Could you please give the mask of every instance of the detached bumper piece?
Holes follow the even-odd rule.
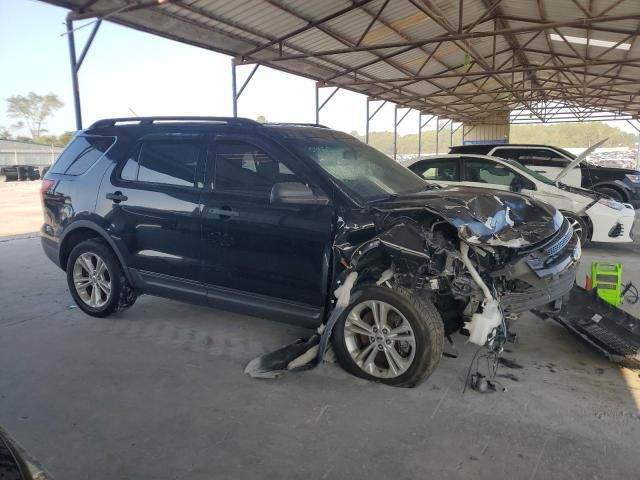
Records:
[[[640,369],[640,319],[633,316],[613,306],[599,298],[594,291],[590,291],[575,285],[570,294],[570,301],[564,303],[559,312],[535,312],[545,318],[552,318],[579,336],[607,357],[612,361],[626,367],[634,369]]]

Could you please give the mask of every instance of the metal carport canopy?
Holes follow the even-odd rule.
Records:
[[[640,110],[640,47],[637,40],[640,29],[640,0],[294,0],[42,0],[71,10],[68,25],[73,21],[90,18],[104,19],[157,35],[233,56],[235,64],[260,64],[318,81],[317,85],[345,88],[381,100],[464,123],[477,123],[496,115],[510,115],[516,123],[520,115],[539,121],[638,118]]]

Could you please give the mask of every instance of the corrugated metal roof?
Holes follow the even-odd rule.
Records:
[[[611,115],[637,118],[640,111],[640,41],[640,2],[611,0],[536,1],[518,0],[207,0],[42,0],[72,9],[71,18],[100,17],[144,31],[233,56],[238,63],[258,63],[313,79],[327,86],[337,86],[459,121],[474,122],[501,112],[521,109],[542,120],[549,120],[558,109],[548,108],[551,102],[565,102],[580,119],[588,119],[590,111],[607,111]]]

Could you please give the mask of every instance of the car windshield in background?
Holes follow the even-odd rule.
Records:
[[[416,175],[387,156],[373,148],[351,137],[328,131],[318,135],[301,135],[289,136],[288,140],[297,152],[315,162],[332,177],[366,203],[381,200],[403,194],[421,191],[426,188],[426,183]]]
[[[515,160],[511,159],[502,159],[502,160],[520,170],[525,172],[539,181],[551,185],[555,185],[553,181],[547,177],[542,175],[539,173],[528,168],[519,162]]]

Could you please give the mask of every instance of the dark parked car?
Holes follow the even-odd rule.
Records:
[[[489,144],[487,145],[464,145],[451,147],[448,153],[457,154],[475,154],[486,155],[515,160],[534,171],[542,174],[553,180],[576,156],[563,149],[546,145],[524,144]],[[580,166],[561,181],[567,185],[594,190],[602,194],[624,203],[629,203],[635,208],[640,208],[640,171],[620,168],[614,168],[592,165],[583,161]]]
[[[0,167],[0,175],[4,176],[6,182],[13,181],[36,180],[40,179],[40,175],[38,167],[27,165],[11,165],[11,166]]]
[[[139,293],[155,294],[318,328],[338,308],[342,309],[331,338],[340,365],[356,375],[394,385],[412,386],[428,376],[440,360],[444,336],[466,326],[471,340],[483,346],[505,335],[505,320],[532,308],[558,307],[561,299],[573,286],[580,245],[567,221],[554,207],[513,193],[469,188],[437,189],[376,150],[346,134],[315,126],[263,124],[240,118],[163,118],[105,119],[78,133],[44,178],[42,190],[45,220],[41,233],[43,247],[49,258],[66,271],[70,292],[83,312],[100,317],[132,305]],[[358,275],[345,307],[335,305],[334,290],[354,279]]]

